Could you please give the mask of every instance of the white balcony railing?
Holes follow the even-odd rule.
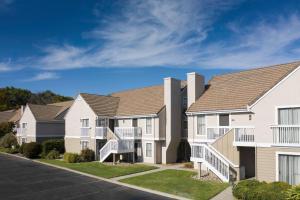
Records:
[[[90,127],[81,127],[81,135],[79,136],[84,137],[90,137]]]
[[[276,144],[297,145],[299,145],[300,143],[300,125],[273,125],[275,126],[271,126],[271,127],[273,134],[273,143]]]
[[[122,139],[141,139],[142,135],[142,128],[140,127],[115,127],[114,131],[117,136]]]
[[[234,141],[237,146],[242,145],[248,143],[248,144],[253,143],[255,142],[255,138],[254,133],[255,129],[252,127],[236,127],[238,128],[234,128]]]
[[[100,156],[100,162],[102,162],[112,153],[121,153],[134,152],[134,140],[109,140],[100,150],[99,152]]]
[[[95,137],[101,139],[106,139],[107,137],[107,131],[108,131],[107,127],[95,127]]]
[[[226,133],[231,129],[231,127],[225,126],[221,126],[219,127],[207,127],[206,130],[206,136],[208,140],[213,140],[219,138],[219,137],[224,135]]]

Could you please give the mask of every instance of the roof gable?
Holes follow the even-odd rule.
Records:
[[[294,62],[292,63],[284,64],[261,68],[243,71],[235,73],[227,74],[214,77],[210,80],[207,88],[203,94],[196,102],[189,107],[188,112],[214,111],[215,110],[225,110],[246,109],[248,105],[251,105],[283,79],[293,71],[300,66],[300,62]]]

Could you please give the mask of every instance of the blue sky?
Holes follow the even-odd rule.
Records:
[[[105,94],[126,89],[147,86],[162,83],[164,77],[173,77],[181,79],[185,79],[187,72],[195,71],[205,75],[207,80],[214,75],[261,66],[288,62],[300,60],[300,4],[298,0],[271,0],[267,1],[217,0],[107,0],[100,1],[92,0],[74,0],[70,1],[56,0],[47,1],[33,0],[0,0],[0,87],[12,86],[30,89],[36,92],[48,89],[66,95],[74,96],[79,92],[85,92]]]

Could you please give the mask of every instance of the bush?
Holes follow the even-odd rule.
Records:
[[[286,198],[288,200],[300,200],[300,185],[296,186],[295,186],[289,189],[285,192]]]
[[[25,143],[22,143],[18,150],[19,152],[19,153],[23,154],[24,153],[23,149],[24,150]]]
[[[256,180],[243,180],[245,181],[240,181],[238,184],[233,187],[233,194],[237,199],[250,200],[258,199],[261,200],[281,200],[285,199],[286,196],[285,191],[291,187],[289,184],[282,182],[271,182],[273,183],[260,182]]]
[[[0,138],[5,135],[9,133],[12,133],[13,131],[13,127],[14,129],[15,125],[13,122],[3,122],[1,123],[0,124]]]
[[[41,153],[42,149],[41,145],[35,142],[32,142],[24,144],[23,151],[24,156],[28,158],[35,158],[39,157],[40,153]]]
[[[63,139],[50,139],[52,140],[47,140],[42,143],[42,151],[43,155],[47,156],[50,151],[55,150],[62,154],[65,152],[64,141]]]
[[[80,156],[81,156],[81,160],[84,162],[90,162],[95,160],[95,152],[93,150],[89,149],[84,149],[83,151],[82,149]]]
[[[60,155],[60,153],[56,150],[52,150],[47,154],[46,159],[51,159],[49,160],[53,159],[51,160],[55,159],[58,159]]]
[[[73,153],[65,153],[63,158],[65,162],[70,163],[75,163],[80,162],[80,158],[79,154]]]
[[[12,133],[9,133],[5,135],[0,139],[0,146],[6,148],[10,148],[19,146],[18,145],[18,144],[16,136]]]

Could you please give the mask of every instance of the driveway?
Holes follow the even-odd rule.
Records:
[[[63,199],[94,200],[101,200],[99,199],[107,200],[111,199],[115,200],[119,199],[126,200],[148,200],[152,199],[159,200],[168,199],[168,198],[122,186],[81,175],[30,161],[14,157],[8,155],[0,154],[0,199],[5,199],[9,200],[13,199],[18,200],[20,199],[25,200],[59,200]]]

